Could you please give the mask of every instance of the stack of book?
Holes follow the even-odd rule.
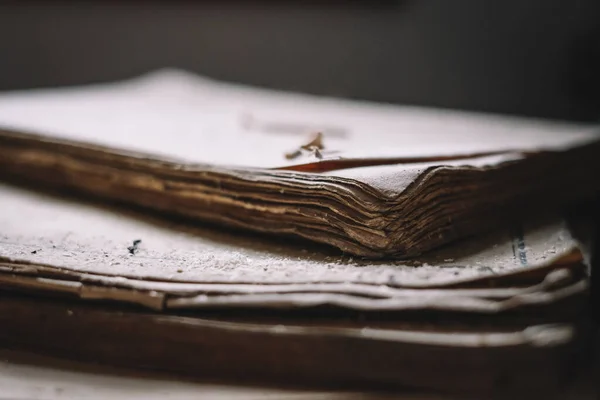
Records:
[[[259,378],[321,382],[347,381],[394,384],[441,390],[480,393],[504,387],[536,388],[551,377],[558,377],[585,341],[584,313],[588,292],[587,253],[563,215],[566,209],[599,195],[600,184],[585,177],[599,168],[599,127],[318,98],[219,83],[177,71],[163,71],[129,81],[75,88],[22,91],[0,95],[0,218],[0,287],[3,291],[2,339],[12,344],[110,362],[184,372],[236,376],[249,369]],[[459,378],[470,372],[479,374],[476,383]],[[77,335],[75,342],[58,343],[63,335]],[[108,340],[110,349],[103,353],[97,349]]]

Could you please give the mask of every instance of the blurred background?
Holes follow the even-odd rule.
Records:
[[[0,90],[79,84],[128,78],[162,67],[178,67],[218,79],[260,86],[348,98],[583,121],[599,120],[600,115],[600,0],[493,0],[317,1],[286,0],[274,1],[183,1],[179,0],[127,1],[0,1]]]

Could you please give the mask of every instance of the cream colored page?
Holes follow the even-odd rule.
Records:
[[[307,142],[314,131],[324,132],[324,148],[320,154],[324,159],[351,158],[425,157],[508,150],[530,150],[563,148],[595,140],[597,127],[460,112],[329,99],[312,96],[271,91],[220,83],[180,71],[168,69],[127,81],[83,87],[36,90],[0,94],[0,126],[28,132],[37,132],[56,137],[94,143],[132,151],[154,154],[187,162],[250,167],[278,167],[318,161],[316,154],[307,151],[290,161],[285,156]]]
[[[201,227],[193,228],[144,219],[132,214],[52,197],[1,184],[0,192],[0,257],[50,265],[79,271],[129,277],[192,282],[260,283],[329,282],[411,285],[452,281],[471,277],[517,270],[542,264],[566,252],[576,245],[566,228],[559,219],[540,225],[520,226],[476,239],[457,243],[410,262],[392,261],[366,261],[341,255],[337,252],[304,242],[286,243],[285,238],[257,237]],[[135,240],[141,240],[138,250],[132,255],[128,249]]]

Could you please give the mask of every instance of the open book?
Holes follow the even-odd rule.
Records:
[[[598,182],[583,178],[600,165],[598,127],[563,124],[340,101],[247,88],[208,81],[182,72],[164,71],[121,83],[68,89],[19,92],[0,96],[0,171],[5,179],[29,180],[39,185],[67,188],[77,192],[183,216],[188,219],[270,233],[297,236],[336,247],[350,254],[369,257],[411,257],[462,237],[488,231],[543,209],[551,209],[596,195],[600,189]]]

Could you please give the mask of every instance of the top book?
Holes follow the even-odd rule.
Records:
[[[166,70],[123,82],[68,88],[20,91],[0,94],[0,178],[62,189],[199,220],[273,234],[293,235],[334,246],[350,254],[368,257],[412,257],[451,241],[501,227],[511,221],[594,197],[600,192],[600,184],[588,177],[600,167],[600,126],[587,125],[314,97],[220,83],[180,71]]]

